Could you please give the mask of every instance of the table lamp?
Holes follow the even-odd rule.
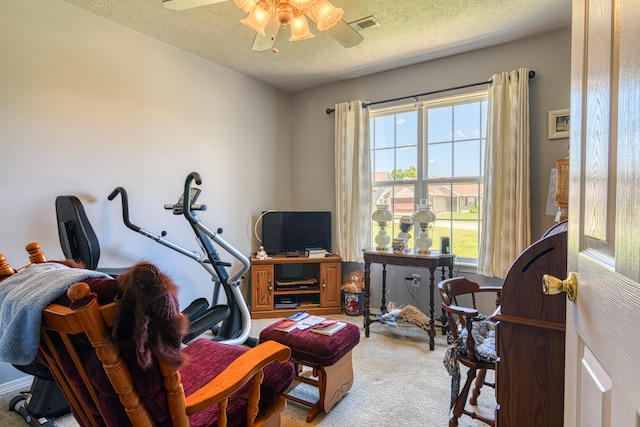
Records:
[[[435,214],[431,209],[426,199],[421,199],[420,203],[416,205],[416,210],[413,215],[413,222],[419,227],[420,231],[415,238],[415,247],[416,253],[422,254],[431,252],[428,250],[432,245],[432,240],[428,234],[428,229],[431,223],[435,222],[436,218]]]
[[[386,250],[389,245],[391,240],[387,233],[385,229],[388,222],[393,220],[393,216],[391,212],[386,204],[376,204],[376,211],[373,212],[372,217],[373,221],[377,223],[380,229],[378,233],[375,238],[376,246],[376,250]]]

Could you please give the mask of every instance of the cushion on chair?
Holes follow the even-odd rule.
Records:
[[[227,368],[231,362],[244,353],[248,349],[203,339],[194,342],[183,350],[191,359],[181,370],[182,379],[185,395],[188,396],[209,382]],[[263,408],[275,402],[278,397],[285,392],[294,379],[294,370],[291,362],[271,363],[264,368],[264,379],[260,389],[260,407]],[[250,384],[248,383],[232,396],[229,399],[227,411],[229,427],[244,425],[246,421],[246,406],[248,399]],[[217,420],[218,408],[213,406],[189,417],[191,427],[207,427],[215,425],[211,420]]]
[[[112,426],[125,427],[131,425],[122,405],[88,339],[84,335],[71,337],[81,353],[80,358],[96,390],[103,417],[93,403],[92,399],[70,357],[64,359],[61,366],[70,382],[76,385],[84,405],[95,415],[100,426]],[[210,381],[223,371],[236,358],[248,349],[202,339],[194,342],[183,350],[190,360],[180,370],[185,396],[189,395]],[[157,427],[171,427],[171,420],[167,405],[162,376],[155,360],[147,370],[139,366],[134,348],[126,348],[121,349],[121,354],[131,373],[133,381],[142,401],[152,415]],[[264,368],[264,379],[261,387],[260,408],[265,407],[273,403],[287,389],[294,379],[294,369],[291,362],[273,363]],[[245,410],[250,384],[247,384],[230,398],[227,411],[229,427],[236,427],[246,423],[246,414]],[[112,302],[121,290],[114,279],[90,279],[86,281],[101,305]],[[206,427],[216,425],[218,408],[214,406],[190,417],[191,427]],[[66,295],[56,300],[56,304],[69,305],[69,301]],[[68,353],[60,341],[57,351]],[[75,418],[82,425],[81,419]]]
[[[490,320],[488,316],[481,315],[473,319],[472,330],[473,338],[476,346],[475,351],[476,355],[476,359],[488,363],[495,363],[497,358],[495,342],[495,323]],[[459,355],[466,355],[467,351],[466,342],[468,334],[467,329],[463,329],[456,340],[456,348]]]
[[[188,396],[212,380],[229,366],[229,364],[248,349],[229,345],[204,339],[200,339],[187,346],[183,351],[190,359],[180,370],[185,396]],[[142,370],[138,365],[133,350],[122,355],[132,374],[133,380],[142,400],[147,407],[158,427],[171,426],[170,415],[168,411],[161,375],[155,362],[149,370]],[[99,393],[101,406],[104,411],[106,423],[111,426],[131,426],[126,414],[119,403],[119,398],[113,389],[94,352],[88,359],[87,369],[92,381]],[[273,363],[264,368],[264,378],[260,391],[260,408],[265,407],[273,403],[288,387],[294,379],[294,370],[290,361],[282,364]],[[246,406],[248,399],[250,384],[247,384],[229,398],[227,410],[228,427],[239,427],[246,423]],[[211,427],[216,425],[218,416],[218,406],[213,406],[189,417],[191,427]]]
[[[156,362],[146,371],[139,367],[135,352],[131,349],[120,353],[131,373],[132,379],[143,403],[148,409],[157,427],[171,427],[171,419],[166,400],[162,377]],[[92,383],[98,392],[100,409],[108,426],[132,426],[118,396],[113,388],[95,352],[91,352],[87,357],[85,366]]]
[[[260,343],[269,340],[273,340],[289,347],[292,352],[291,358],[302,362],[306,362],[312,365],[325,366],[330,366],[334,364],[352,349],[360,341],[360,331],[357,326],[349,323],[342,329],[330,336],[313,333],[307,330],[295,329],[289,332],[278,331],[274,329],[281,322],[275,322],[260,333]]]
[[[497,357],[495,342],[495,323],[490,320],[489,316],[481,315],[473,319],[472,329],[472,333],[476,346],[475,352],[477,360],[489,363],[496,363]],[[443,363],[448,372],[452,376],[451,387],[451,395],[450,408],[453,408],[455,404],[460,391],[460,383],[461,377],[458,356],[466,356],[467,352],[466,341],[469,332],[463,327],[454,343],[449,335],[449,343],[453,345],[445,352]]]

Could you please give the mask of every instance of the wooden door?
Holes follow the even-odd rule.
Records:
[[[325,262],[320,264],[320,303],[321,307],[335,307],[340,306],[340,295],[341,273],[341,262]]]
[[[567,302],[565,384],[565,426],[638,426],[640,422],[640,277],[640,230],[638,219],[640,205],[640,54],[640,0],[573,0],[572,49],[569,232],[568,271],[577,273],[577,296],[575,302]]]
[[[270,311],[274,309],[274,265],[252,265],[251,270],[251,296],[252,300],[251,303],[252,311]]]

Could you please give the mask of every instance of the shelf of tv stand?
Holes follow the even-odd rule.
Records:
[[[278,290],[274,290],[274,295],[295,295],[314,294],[318,294],[320,290],[316,287],[317,288],[312,288],[300,289]]]
[[[298,311],[307,311],[312,314],[337,314],[341,312],[340,289],[341,279],[341,257],[337,255],[330,255],[323,258],[310,258],[306,256],[293,257],[275,256],[262,260],[251,257],[251,313],[253,318],[260,318],[283,317]],[[306,302],[293,308],[274,308],[278,298],[284,296],[298,297],[299,302]]]
[[[276,290],[304,289],[308,289],[311,287],[316,287],[316,291],[318,287],[317,285],[318,281],[316,278],[306,278],[302,278],[286,279],[283,278],[275,280]]]

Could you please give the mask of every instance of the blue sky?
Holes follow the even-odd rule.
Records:
[[[485,101],[429,109],[427,114],[428,167],[428,175],[441,177],[476,176],[481,174],[481,160],[484,156],[484,138],[486,134],[486,124],[487,102]],[[394,169],[405,169],[418,164],[418,146],[419,138],[418,129],[419,111],[414,110],[385,116],[376,117],[371,129],[372,146],[376,149],[373,159],[374,172],[389,172]]]

